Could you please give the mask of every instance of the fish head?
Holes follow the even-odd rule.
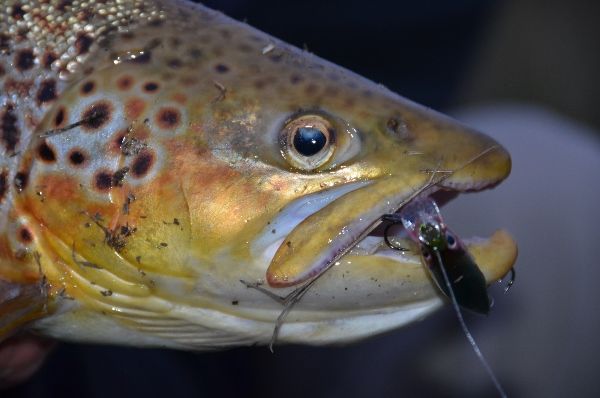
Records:
[[[101,341],[128,341],[125,331],[106,336],[93,326],[108,318],[126,328],[163,337],[164,341],[177,341],[177,327],[154,327],[166,320],[194,325],[204,331],[180,344],[205,347],[268,341],[282,306],[262,292],[247,288],[240,280],[262,283],[275,294],[286,295],[303,283],[320,276],[281,330],[281,340],[311,343],[348,341],[405,324],[440,306],[440,298],[421,266],[418,254],[400,254],[384,248],[382,236],[367,236],[384,213],[393,213],[417,196],[440,190],[478,190],[500,183],[510,172],[510,156],[497,142],[429,109],[419,106],[362,77],[212,11],[193,7],[187,18],[172,17],[130,32],[117,32],[100,44],[98,54],[67,87],[42,120],[19,167],[25,179],[14,205],[30,235],[50,290],[56,315],[38,326],[60,337]],[[514,242],[503,232],[475,246],[472,251],[490,282],[510,270],[516,254]]]

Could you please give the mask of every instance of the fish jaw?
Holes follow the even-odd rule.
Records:
[[[267,271],[267,281],[271,287],[285,287],[297,285],[318,275],[331,266],[356,244],[378,224],[382,215],[396,212],[404,205],[417,196],[431,194],[440,189],[456,192],[481,190],[498,184],[509,175],[511,167],[510,157],[506,150],[490,138],[462,126],[457,122],[403,100],[401,105],[414,108],[403,112],[411,131],[412,139],[408,145],[404,144],[385,156],[385,151],[380,151],[385,163],[376,163],[380,173],[368,187],[347,194],[303,220],[285,239],[275,254]]]
[[[340,304],[338,317],[320,325],[300,322],[302,314],[292,315],[281,331],[281,341],[298,342],[309,340],[311,344],[322,344],[336,342],[348,342],[400,327],[423,318],[440,307],[445,301],[443,294],[437,289],[421,262],[418,255],[405,254],[400,255],[386,247],[379,249],[370,255],[356,252],[344,256],[340,262],[315,283],[314,289],[322,293],[332,291],[339,292],[332,301],[344,301],[344,293],[355,298],[354,312],[345,311]],[[489,284],[503,277],[516,261],[517,253],[516,243],[505,230],[497,230],[489,239],[476,239],[467,243],[467,247],[482,270]],[[314,312],[318,309],[315,298],[308,295],[303,298],[303,308],[311,308]]]

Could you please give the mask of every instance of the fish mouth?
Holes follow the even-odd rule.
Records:
[[[381,262],[394,262],[417,267],[421,270],[420,247],[409,235],[402,223],[394,223],[387,221],[382,221],[360,240],[351,244],[343,259],[347,261],[361,257],[368,258],[374,264]],[[517,251],[516,244],[507,232],[498,230],[488,237],[470,237],[463,240],[469,250],[482,270],[488,283],[503,278],[511,269],[516,259]],[[406,204],[423,197],[428,197],[434,200],[440,208],[459,197],[461,193],[475,191],[467,188],[463,191],[436,188],[417,196]],[[422,273],[429,279],[430,275],[426,273]],[[399,213],[404,206],[395,212]],[[476,189],[478,191],[486,188]]]
[[[403,252],[391,248],[385,241],[383,232],[387,226],[381,215],[397,212],[411,201],[427,195],[442,205],[457,197],[460,193],[480,191],[494,187],[506,177],[510,169],[510,157],[501,147],[497,146],[503,159],[499,164],[498,172],[491,179],[489,174],[479,178],[473,170],[460,173],[453,172],[446,175],[437,171],[424,170],[420,173],[407,174],[378,180],[351,190],[301,221],[282,241],[272,258],[266,276],[270,286],[276,288],[292,287],[321,276],[329,268],[360,257],[368,257],[372,265],[394,263],[398,266],[420,264],[420,250],[407,236],[401,225],[393,225],[388,231],[396,246],[409,249]],[[465,241],[469,250],[474,249],[479,257],[477,261],[488,282],[500,278],[509,271],[516,258],[516,245],[504,231],[487,239],[479,238]],[[500,256],[504,261],[494,262]],[[489,244],[496,237],[495,245]]]

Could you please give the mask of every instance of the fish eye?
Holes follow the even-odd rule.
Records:
[[[281,140],[282,153],[285,159],[294,167],[303,170],[310,171],[315,170],[327,163],[333,154],[335,147],[335,131],[331,123],[324,116],[313,114],[309,114],[300,116],[288,121],[285,125],[282,131]]]

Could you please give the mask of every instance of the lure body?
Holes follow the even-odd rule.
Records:
[[[458,303],[463,308],[482,314],[488,314],[490,309],[490,301],[487,291],[487,286],[485,278],[475,261],[460,238],[445,225],[437,205],[431,198],[423,198],[412,201],[401,211],[400,215],[403,225],[413,240],[419,244],[423,262],[439,289],[448,297],[451,297],[442,272],[442,266],[447,274]]]

